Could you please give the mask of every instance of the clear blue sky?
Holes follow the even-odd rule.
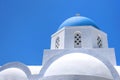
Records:
[[[83,16],[89,17],[95,21],[99,28],[108,34],[109,46],[110,47],[115,49],[117,60],[117,64],[119,64],[120,66],[120,44],[119,46],[120,40],[120,0],[0,0],[0,65],[2,65],[8,62],[19,61],[25,64],[30,65],[37,65],[41,64],[42,60],[43,50],[45,49],[49,49],[50,47],[50,36],[57,30],[59,26],[65,19],[75,15],[76,13],[80,13]]]

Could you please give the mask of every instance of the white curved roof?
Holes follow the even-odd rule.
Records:
[[[5,70],[4,69],[1,73],[0,71],[0,80],[28,80],[27,76],[26,75],[22,70],[15,68],[9,68]]]
[[[67,54],[59,58],[52,63],[46,71],[44,75],[44,77],[56,75],[86,75],[97,76],[107,78],[112,79],[112,76],[110,72],[106,66],[99,60],[96,58],[86,54],[82,53],[69,53],[71,54]]]

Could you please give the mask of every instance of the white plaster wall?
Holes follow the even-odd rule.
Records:
[[[51,49],[56,49],[55,46],[56,38],[59,37],[60,39],[60,44],[59,49],[64,49],[64,41],[65,35],[65,31],[66,30],[62,29],[58,31],[51,36]]]
[[[55,41],[58,36],[60,37],[60,48],[58,49],[73,49],[74,47],[74,33],[78,31],[80,31],[81,35],[81,39],[82,43],[81,41],[82,48],[98,48],[97,43],[97,38],[99,34],[102,40],[103,48],[108,48],[108,45],[107,34],[102,31],[95,28],[91,26],[76,26],[76,27],[74,26],[72,27],[65,27],[58,31],[54,34],[52,35],[51,42],[51,49],[55,49]]]
[[[66,49],[52,50],[44,50],[43,60],[43,64],[42,62],[43,66],[46,62],[50,61],[48,60],[55,56],[62,54],[69,54],[67,52],[71,51],[70,52],[72,51],[73,52],[79,52],[83,53],[94,54],[100,56],[98,55],[102,56],[109,61],[112,65],[116,65],[116,61],[114,49],[112,48],[101,48],[89,49],[85,48],[87,49],[81,48],[77,49],[73,48],[75,49]]]
[[[118,73],[120,76],[120,66],[114,66]]]
[[[97,43],[97,37],[100,36],[102,41],[102,48],[108,48],[108,43],[107,34],[105,33],[101,30],[99,30],[91,26],[90,25],[91,33],[91,37],[92,43],[91,41],[92,45],[93,48],[98,48]]]
[[[75,27],[65,27],[65,49],[73,49],[74,47],[74,33],[78,31],[81,33],[81,42],[82,40],[81,44],[82,48],[92,48],[91,38],[90,33],[91,35],[91,32],[89,28],[90,27],[84,26],[79,26],[81,27],[77,26]]]
[[[32,66],[28,66],[29,70],[30,70],[32,75],[37,74],[39,74],[40,70],[41,70],[42,66],[38,65],[40,66],[34,66],[30,65]]]

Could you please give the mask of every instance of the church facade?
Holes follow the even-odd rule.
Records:
[[[100,29],[99,28],[95,23],[94,21],[86,17],[79,16],[76,16],[69,18],[62,23],[58,29],[51,37],[51,47],[50,49],[46,49],[44,50],[43,59],[42,65],[38,66],[28,66],[24,64],[18,62],[8,63],[0,67],[0,80],[10,80],[8,79],[15,80],[120,80],[120,68],[116,63],[115,53],[114,48],[110,48],[108,47],[108,43],[107,34]]]

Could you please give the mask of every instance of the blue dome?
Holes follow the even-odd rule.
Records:
[[[86,17],[78,16],[73,17],[69,18],[62,23],[58,29],[59,30],[64,27],[68,27],[81,26],[92,26],[98,29],[99,29],[94,22],[94,21]]]

